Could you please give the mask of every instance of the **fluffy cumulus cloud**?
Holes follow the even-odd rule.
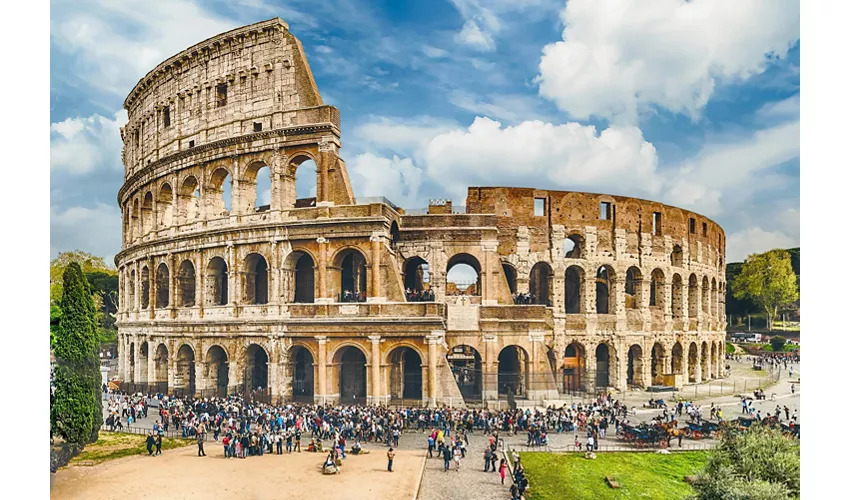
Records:
[[[378,156],[371,153],[357,155],[350,165],[350,171],[353,177],[352,182],[357,185],[357,194],[364,197],[387,196],[392,202],[408,208],[417,207],[421,202],[419,197],[423,171],[415,166],[411,158],[400,158],[396,156],[389,158]]]
[[[111,118],[95,114],[88,117],[68,118],[60,122],[52,123],[50,128],[51,132],[50,159],[51,170],[61,171],[76,175],[84,175],[103,168],[121,171],[123,167],[121,161],[121,153],[123,145],[120,135],[120,129],[127,121],[126,111],[121,110]]]
[[[740,82],[764,71],[771,61],[784,56],[799,38],[800,23],[799,2],[794,0],[656,0],[650,2],[634,0],[569,0],[561,14],[565,27],[561,41],[545,46],[540,62],[538,79],[541,95],[550,99],[576,119],[586,119],[592,116],[634,121],[640,112],[656,107],[674,112],[697,116],[719,84]]]
[[[58,252],[79,249],[104,257],[110,263],[116,251],[121,248],[121,213],[117,206],[112,206],[104,204],[97,204],[93,207],[74,206],[62,209],[51,205],[50,224],[51,256],[55,256]]]

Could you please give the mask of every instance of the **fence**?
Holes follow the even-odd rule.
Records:
[[[105,423],[100,430],[106,432],[142,435],[147,436],[152,430],[152,428],[148,428],[124,425],[123,428],[114,428],[110,429]],[[182,438],[189,439],[183,436],[182,430],[170,430],[168,431],[163,431],[163,437],[174,438]]]

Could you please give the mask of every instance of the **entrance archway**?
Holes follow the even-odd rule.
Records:
[[[206,387],[210,390],[214,391],[218,397],[223,397],[227,395],[229,380],[229,363],[227,354],[221,346],[214,345],[207,351],[206,360]]]
[[[339,379],[340,401],[344,403],[365,403],[367,392],[367,377],[366,358],[364,353],[358,348],[351,346],[347,346],[336,352],[335,359],[335,363],[339,365]]]
[[[398,347],[391,352],[389,356],[390,370],[390,396],[391,400],[401,401],[406,400],[422,401],[422,360],[417,351],[409,347]]]
[[[351,248],[340,253],[335,260],[335,266],[338,270],[334,285],[338,295],[338,301],[343,302],[357,302],[364,301],[367,293],[367,265],[365,256],[358,250]]]
[[[498,389],[499,395],[512,395],[516,397],[526,397],[528,388],[528,356],[525,350],[521,347],[513,345],[503,348],[500,352],[498,358],[499,363],[498,370]]]
[[[705,381],[710,379],[709,353],[707,343],[703,341],[701,348],[701,358],[702,380]]]
[[[663,345],[659,343],[654,343],[651,353],[651,384],[655,385],[657,384],[661,384],[663,380],[664,369],[665,351]]]
[[[630,347],[628,353],[627,380],[628,386],[644,387],[645,383],[643,375],[643,369],[642,348],[636,344]]]
[[[477,350],[470,346],[464,345],[460,345],[451,348],[446,357],[451,370],[462,396],[465,401],[478,401],[482,400],[482,382],[481,357]]]
[[[689,382],[696,382],[697,366],[699,361],[699,357],[698,348],[696,343],[691,343],[689,347],[688,356],[688,378]]]
[[[579,314],[584,310],[583,297],[584,270],[577,266],[570,266],[565,273],[565,312],[568,314]]]
[[[608,387],[610,384],[610,373],[609,369],[610,361],[610,347],[606,344],[599,344],[596,349],[595,355],[596,359],[596,385],[597,389]]]
[[[314,398],[314,358],[309,350],[301,346],[294,346],[290,352],[292,367],[292,396],[295,401],[313,402]]]
[[[584,347],[580,344],[573,342],[566,347],[564,355],[563,368],[563,382],[564,392],[570,393],[582,390],[583,375],[585,368],[585,354]]]
[[[672,372],[679,375],[683,374],[683,350],[682,345],[677,341],[672,348],[671,356]]]
[[[144,341],[145,342],[141,342],[139,352],[140,350],[138,362],[140,366],[139,375],[137,383],[146,383],[150,382],[148,379],[148,368],[149,346],[148,342]]]
[[[165,344],[159,344],[156,350],[154,359],[155,363],[155,368],[154,381],[157,385],[157,391],[165,393],[168,388],[168,351]]]
[[[250,344],[246,350],[246,356],[245,375],[244,380],[247,391],[268,390],[268,355],[263,347],[256,344]]]
[[[136,361],[135,358],[135,345],[132,341],[129,345],[129,369],[127,374],[127,378],[129,383],[133,383],[137,382],[135,379],[135,365]]]
[[[174,382],[175,388],[183,390],[187,396],[194,396],[196,386],[195,375],[195,354],[192,348],[188,344],[183,344],[178,350],[176,361],[176,371],[174,375]]]
[[[244,265],[244,270],[245,274],[244,281],[244,299],[246,304],[268,304],[268,264],[264,256],[256,253],[251,253],[245,258]]]
[[[428,288],[425,284],[430,284],[430,268],[428,263],[420,257],[415,256],[408,259],[404,265],[404,284],[406,292],[421,292]]]
[[[530,273],[529,284],[529,289],[531,294],[532,304],[552,306],[552,286],[551,286],[553,274],[551,266],[545,262],[539,262],[533,266]]]

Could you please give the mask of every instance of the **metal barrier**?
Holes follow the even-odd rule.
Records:
[[[103,432],[108,432],[118,434],[130,434],[147,436],[149,433],[153,432],[153,428],[147,428],[123,425],[123,428],[113,428],[112,430],[105,424],[99,429]],[[184,437],[182,431],[171,430],[167,431],[163,431],[163,436],[168,438],[191,439],[191,437]]]

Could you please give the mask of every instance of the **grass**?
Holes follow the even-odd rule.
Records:
[[[582,453],[557,454],[537,452],[521,453],[521,458],[530,482],[529,500],[543,500],[571,498],[612,499],[631,499],[635,498],[664,500],[683,499],[695,493],[693,488],[684,481],[684,476],[696,474],[702,470],[708,459],[708,452],[677,452],[665,455],[655,453],[627,452],[599,453],[596,460],[585,459]],[[620,484],[620,489],[610,489],[605,480],[605,476],[611,476]]]
[[[135,455],[146,455],[147,451],[145,443],[147,436],[143,435],[100,431],[97,442],[85,446],[82,452],[70,461],[70,465],[94,465],[108,461]],[[173,449],[193,444],[193,440],[176,438],[162,438],[162,450]]]

